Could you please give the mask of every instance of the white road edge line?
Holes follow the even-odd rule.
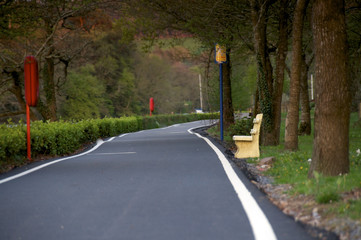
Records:
[[[22,177],[31,173],[39,170],[46,167],[54,164],[60,162],[75,158],[88,154],[94,151],[106,142],[109,142],[113,140],[115,138],[113,137],[108,140],[104,142],[101,138],[96,141],[96,145],[94,147],[87,151],[76,155],[63,158],[38,166],[23,172],[7,178],[0,180],[0,184],[2,184],[18,178]],[[122,137],[128,134],[123,134],[117,137]]]
[[[118,138],[121,138],[129,134],[127,133],[125,133],[120,135],[119,134]],[[110,141],[114,139],[115,137],[112,139],[107,141]]]
[[[159,128],[163,130],[168,129],[170,128],[179,126],[181,124],[173,124],[175,125],[171,125],[166,127],[161,128]]]
[[[251,225],[255,239],[258,240],[276,240],[277,238],[274,232],[272,227],[267,218],[251,194],[239,178],[233,169],[229,162],[221,151],[208,139],[204,137],[197,133],[191,131],[196,128],[192,128],[187,131],[191,134],[193,134],[207,142],[210,147],[214,150],[218,157],[231,183],[234,188],[241,203],[247,215]]]
[[[97,155],[121,155],[132,154],[136,154],[136,152],[116,152],[112,153],[92,153],[87,155],[94,155],[92,156]]]
[[[105,141],[105,142],[109,142],[115,139],[115,137],[111,137],[111,138]]]

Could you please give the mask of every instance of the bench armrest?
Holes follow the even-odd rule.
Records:
[[[236,141],[253,141],[253,137],[251,136],[247,136],[235,135],[234,137],[233,135],[233,140]]]

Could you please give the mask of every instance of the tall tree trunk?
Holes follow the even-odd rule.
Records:
[[[43,87],[46,102],[43,102],[40,98],[39,100],[37,109],[44,119],[54,121],[58,119],[56,115],[57,111],[56,97],[55,76],[55,72],[54,53],[55,55],[54,39],[53,35],[56,28],[54,27],[57,22],[58,21],[52,22],[55,19],[46,19],[45,23],[46,25],[45,30],[46,28],[46,37],[49,38],[46,42],[46,46],[45,47],[46,51],[44,55],[45,60],[42,73]]]
[[[251,3],[254,41],[258,67],[258,87],[260,111],[264,114],[264,119],[262,125],[261,143],[264,145],[279,145],[281,114],[281,106],[286,55],[287,49],[287,41],[288,37],[287,30],[287,10],[288,0],[283,0],[280,2],[279,21],[279,26],[280,30],[279,35],[278,48],[276,62],[276,82],[274,82],[273,75],[273,69],[269,53],[269,49],[267,45],[267,18],[269,5],[275,2],[266,0],[261,3],[258,1],[253,0]]]
[[[290,96],[288,106],[288,112],[286,120],[285,141],[285,149],[288,150],[294,151],[298,150],[298,134],[299,112],[299,103],[300,87],[301,65],[302,51],[303,21],[308,3],[308,0],[297,0],[294,16],[292,36],[292,67],[291,71],[290,92]]]
[[[227,58],[227,63],[223,64],[222,68],[223,70],[223,107],[224,111],[223,118],[225,128],[229,127],[230,125],[234,123],[233,106],[232,102],[231,87],[231,62],[230,55],[231,49],[227,49],[228,60]]]
[[[261,140],[262,145],[276,145],[274,135],[273,127],[274,121],[272,100],[273,86],[273,69],[271,63],[267,45],[266,31],[267,27],[267,14],[269,5],[269,1],[265,1],[262,7],[258,1],[251,1],[252,15],[252,19],[254,38],[255,49],[258,69],[258,81],[259,105],[260,109],[264,116],[263,117]]]
[[[40,113],[45,120],[49,120],[53,121],[57,120],[56,113],[57,110],[56,105],[56,96],[54,78],[55,71],[54,68],[54,63],[53,59],[49,57],[50,58],[46,58],[42,74],[43,83],[44,83],[43,87],[45,95],[46,102],[43,102],[40,98],[39,100],[37,108]]]
[[[311,121],[310,106],[309,102],[308,81],[308,70],[309,66],[307,64],[305,59],[305,55],[303,53],[301,63],[301,69],[300,90],[300,95],[301,113],[300,126],[299,124],[298,134],[301,135],[310,135],[311,133]]]
[[[347,43],[344,0],[315,0],[313,4],[312,15],[313,20],[312,25],[314,40],[316,72],[315,85],[315,122],[314,145],[312,160],[308,176],[312,177],[314,170],[327,176],[335,176],[341,174],[349,173],[349,128],[351,99],[350,88],[350,83],[347,73]]]
[[[55,72],[55,68],[54,59],[51,57],[47,58],[46,59],[47,66],[45,70],[47,73],[46,83],[44,83],[44,89],[46,92],[47,107],[48,109],[49,114],[50,114],[48,119],[55,121],[55,120],[57,120],[56,112],[57,114],[56,97],[56,92],[54,78]]]
[[[285,62],[287,54],[288,46],[288,19],[287,8],[289,0],[280,0],[279,19],[279,37],[277,49],[276,64],[276,78],[274,86],[273,100],[274,122],[274,144],[278,146],[280,139],[281,113],[282,111],[281,107],[284,81],[284,75],[286,66],[286,62]]]

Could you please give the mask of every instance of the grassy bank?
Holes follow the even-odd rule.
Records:
[[[270,156],[274,156],[276,160],[271,169],[266,174],[273,177],[276,184],[290,184],[294,187],[289,194],[302,194],[312,196],[318,204],[330,204],[328,211],[324,214],[338,214],[345,215],[353,219],[357,220],[361,219],[361,200],[352,198],[348,199],[349,195],[361,189],[361,154],[358,152],[361,147],[361,125],[355,112],[351,117],[350,131],[349,135],[350,143],[349,149],[350,173],[344,176],[332,177],[325,177],[316,173],[314,179],[307,179],[310,163],[312,161],[313,135],[309,136],[299,136],[299,151],[295,152],[284,151],[284,120],[282,128],[282,144],[275,147],[261,147],[261,158]]]
[[[313,133],[309,136],[299,136],[299,151],[295,152],[284,151],[284,142],[285,120],[286,115],[282,114],[281,139],[281,144],[278,146],[261,146],[261,159],[267,157],[273,156],[276,160],[271,168],[267,171],[263,173],[273,178],[275,184],[288,184],[292,186],[292,190],[287,193],[291,195],[304,195],[312,197],[317,203],[323,205],[327,210],[322,214],[329,215],[340,215],[347,216],[355,220],[361,220],[361,202],[359,194],[361,191],[361,153],[359,153],[361,146],[361,124],[356,113],[351,114],[349,160],[350,158],[350,173],[346,175],[337,177],[325,177],[316,173],[315,179],[308,179],[307,175],[312,157],[313,141]],[[236,134],[240,135],[244,135],[249,132],[249,126],[244,128],[236,127],[236,129],[240,128],[244,132],[236,133],[234,127],[225,133],[225,140],[232,146],[232,135]],[[218,129],[215,127],[209,130],[210,135],[219,135]],[[250,125],[247,121],[243,123],[238,121],[237,125]],[[249,159],[250,162],[255,162],[255,159]]]

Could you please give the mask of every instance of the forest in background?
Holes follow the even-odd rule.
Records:
[[[214,63],[212,50],[190,34],[177,31],[168,31],[153,39],[142,36],[140,29],[144,24],[129,26],[129,21],[133,23],[129,16],[124,17],[125,6],[121,3],[94,1],[59,1],[38,3],[5,1],[1,3],[2,23],[2,30],[0,41],[1,58],[0,65],[1,70],[0,121],[7,122],[9,118],[14,122],[25,119],[23,69],[23,58],[27,55],[36,55],[39,62],[40,80],[40,101],[38,107],[32,109],[32,119],[46,120],[67,119],[77,120],[91,118],[114,117],[149,114],[148,102],[150,97],[154,97],[156,104],[155,113],[190,113],[201,108],[199,78],[202,80],[203,111],[219,111],[219,83],[218,66]],[[256,66],[253,59],[245,56],[236,64],[233,79],[235,87],[233,93],[236,110],[245,110],[251,107],[256,86]],[[30,21],[33,26],[29,27],[24,21]],[[46,14],[39,18],[38,14]]]

